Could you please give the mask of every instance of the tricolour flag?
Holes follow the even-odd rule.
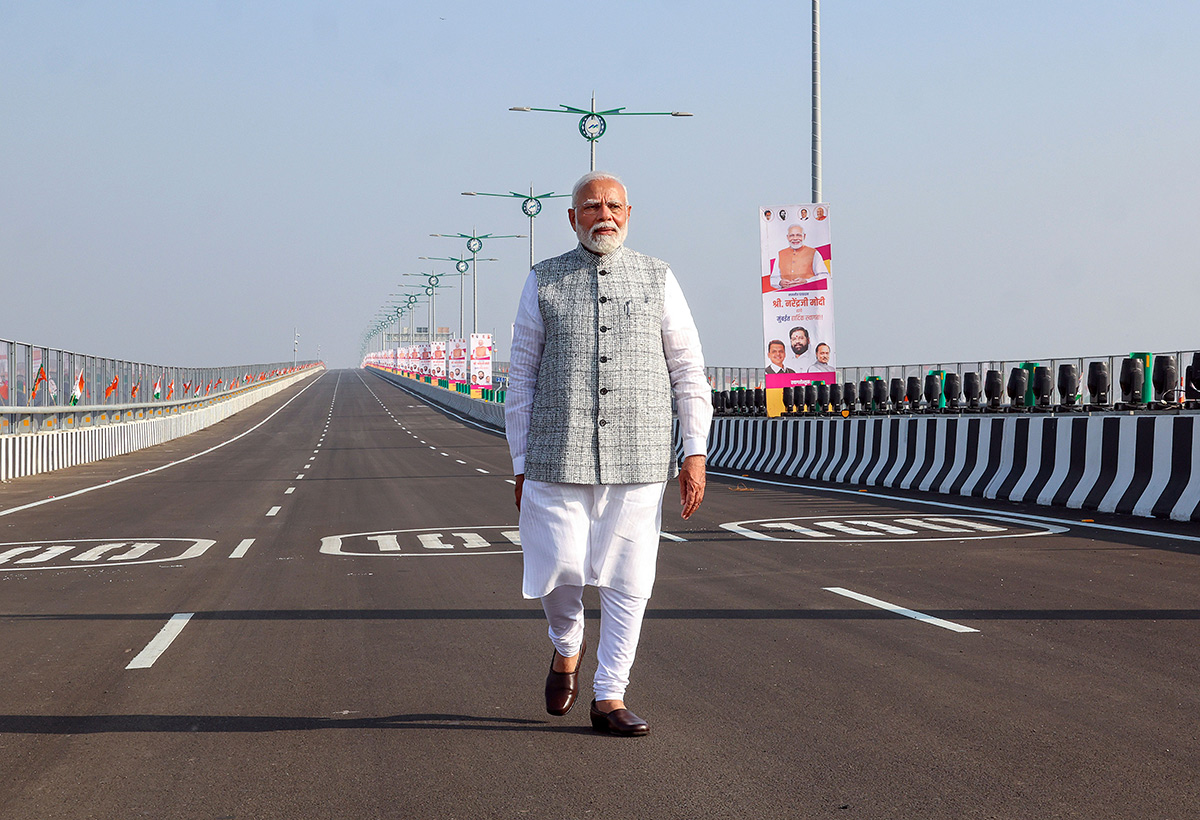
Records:
[[[131,388],[131,398],[136,398],[140,387],[140,382],[133,384]]]
[[[77,374],[77,378],[68,405],[73,406],[77,405],[83,396],[84,388],[84,376],[81,369]]]
[[[166,399],[169,400],[172,398],[174,389],[174,380],[172,379],[169,384]]]
[[[39,370],[32,388],[30,399],[31,402],[36,399],[37,392],[40,384],[48,381],[44,370],[44,366],[39,366]]]
[[[159,400],[161,397],[161,377],[156,380],[153,386],[152,398],[155,400]]]
[[[106,400],[110,397],[113,392],[117,390],[118,386],[118,376],[114,376],[112,383],[105,389],[105,398]]]

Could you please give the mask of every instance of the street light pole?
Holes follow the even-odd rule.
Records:
[[[469,196],[486,196],[522,199],[521,207],[522,211],[529,219],[529,265],[531,270],[535,264],[534,243],[534,219],[542,209],[541,199],[565,197],[569,194],[557,194],[550,192],[539,195],[534,195],[534,189],[531,182],[529,195],[512,191],[505,194],[481,192],[463,192],[462,195]]]
[[[822,190],[820,144],[821,140],[820,99],[819,0],[812,0],[812,203],[822,202]]]
[[[626,111],[623,107],[601,111],[596,111],[594,91],[589,109],[582,109],[560,104],[559,108],[538,108],[522,106],[510,107],[511,111],[529,112],[534,111],[554,113],[566,113],[582,115],[578,126],[579,133],[590,143],[590,170],[595,172],[596,166],[595,158],[596,154],[595,143],[605,132],[607,127],[605,117],[622,115],[641,116],[658,116],[689,117],[694,116],[689,112],[680,111],[660,112],[636,112]]]

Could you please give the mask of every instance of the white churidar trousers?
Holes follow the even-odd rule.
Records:
[[[540,598],[560,585],[608,587],[638,598],[650,598],[654,581],[665,483],[598,485],[549,483],[526,479],[523,486],[519,523],[524,563],[523,594],[525,598]]]
[[[550,638],[559,654],[569,658],[578,653],[583,642],[584,618],[582,595],[584,585],[598,586],[601,600],[600,638],[596,650],[598,666],[593,685],[596,700],[622,700],[636,653],[644,612],[654,583],[665,482],[616,485],[583,485],[540,482],[526,479],[523,486],[520,516],[520,529],[524,562],[523,593],[526,598],[540,598],[548,620]]]
[[[623,700],[634,660],[647,599],[630,596],[610,588],[600,587],[599,591],[601,602],[600,638],[596,651],[598,664],[593,683],[595,700]],[[562,585],[543,596],[541,600],[549,625],[549,634],[557,652],[565,657],[571,657],[579,652],[583,641],[584,625],[583,586]]]

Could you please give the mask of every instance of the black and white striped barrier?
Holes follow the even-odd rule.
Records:
[[[1200,519],[1200,415],[1037,416],[934,416],[814,419],[714,418],[709,440],[709,465],[715,468],[869,486],[883,486],[1187,521]]]
[[[140,450],[204,429],[322,370],[318,368],[275,380],[255,389],[245,390],[229,398],[198,409],[160,417],[66,430],[0,436],[0,482],[79,465]]]

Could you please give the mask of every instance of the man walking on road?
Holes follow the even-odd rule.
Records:
[[[507,433],[514,469],[524,563],[523,595],[543,602],[554,652],[546,684],[546,708],[552,714],[565,715],[576,701],[578,671],[585,652],[583,586],[598,586],[602,610],[591,720],[595,729],[624,736],[646,735],[649,725],[625,707],[624,697],[655,572],[665,483],[675,472],[671,404],[674,389],[685,456],[679,474],[682,517],[688,519],[704,499],[706,445],[712,410],[698,334],[684,295],[666,262],[624,248],[630,209],[625,186],[613,175],[594,171],[576,182],[567,216],[581,243],[574,250],[536,265],[524,285],[514,328],[505,412]]]

